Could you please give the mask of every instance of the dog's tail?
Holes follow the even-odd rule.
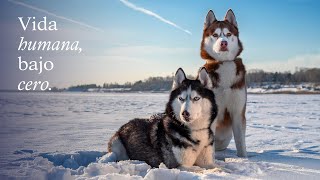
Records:
[[[117,160],[117,155],[113,152],[108,152],[107,154],[101,157],[98,161],[98,163],[103,163],[116,162]]]
[[[126,149],[121,140],[119,136],[119,135],[118,131],[110,140],[108,144],[108,154],[102,157],[99,161],[100,162],[106,163],[107,162],[114,162],[124,160],[129,160]]]

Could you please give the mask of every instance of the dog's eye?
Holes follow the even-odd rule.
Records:
[[[179,97],[179,99],[182,103],[184,100],[186,100],[181,97]]]
[[[226,36],[229,37],[232,35],[231,33],[227,33]]]
[[[193,100],[196,101],[200,100],[200,97],[194,97]]]
[[[211,36],[216,37],[218,37],[218,35],[219,34],[215,33]]]

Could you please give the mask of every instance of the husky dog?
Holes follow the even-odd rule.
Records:
[[[245,81],[245,75],[246,71],[241,59],[236,56],[239,56],[243,49],[241,41],[239,39],[238,25],[233,11],[229,9],[226,14],[225,18],[222,22],[217,20],[212,10],[208,12],[204,25],[203,36],[201,44],[201,56],[207,63],[203,66],[207,69],[213,83],[213,90],[216,97],[216,101],[218,108],[217,121],[211,126],[215,134],[215,146],[216,150],[224,150],[229,145],[233,132],[237,150],[237,155],[241,157],[247,157],[245,140],[246,122],[245,114],[246,108],[246,97],[247,97]]]
[[[116,160],[126,160],[128,159],[144,161],[153,167],[158,167],[162,161],[168,168],[189,168],[195,165],[205,168],[214,168],[213,150],[214,134],[210,127],[217,115],[217,107],[215,103],[215,97],[212,91],[212,82],[205,68],[202,68],[199,72],[198,78],[194,80],[187,79],[182,68],[178,69],[174,78],[172,90],[165,110],[166,114],[159,119],[134,119],[123,125],[113,136],[110,140],[108,146],[108,151],[116,155]]]

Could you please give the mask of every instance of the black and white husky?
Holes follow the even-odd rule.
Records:
[[[188,168],[194,165],[204,168],[214,168],[213,145],[214,135],[210,127],[217,115],[217,108],[214,94],[212,90],[212,81],[204,67],[199,72],[198,78],[194,80],[187,79],[182,68],[178,69],[174,78],[172,90],[165,111],[166,115],[158,119],[133,119],[121,127],[113,136],[110,140],[108,146],[108,151],[116,156],[116,160],[139,160],[144,161],[153,167],[157,167],[163,162],[168,168]]]

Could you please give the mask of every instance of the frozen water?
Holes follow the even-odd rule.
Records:
[[[202,170],[198,172],[187,172],[176,169],[168,169],[164,166],[152,170],[146,163],[138,161],[106,162],[108,158],[107,149],[107,143],[112,134],[123,124],[134,117],[148,117],[153,114],[163,111],[169,94],[153,93],[12,93],[0,92],[0,179],[31,179],[35,178],[40,179],[155,179],[240,179],[248,178],[269,179],[318,179],[320,175],[320,95],[249,95],[247,110],[247,132],[246,136],[248,155],[247,159],[237,158],[235,150],[235,145],[233,139],[228,149],[216,154],[218,168],[209,170]]]

